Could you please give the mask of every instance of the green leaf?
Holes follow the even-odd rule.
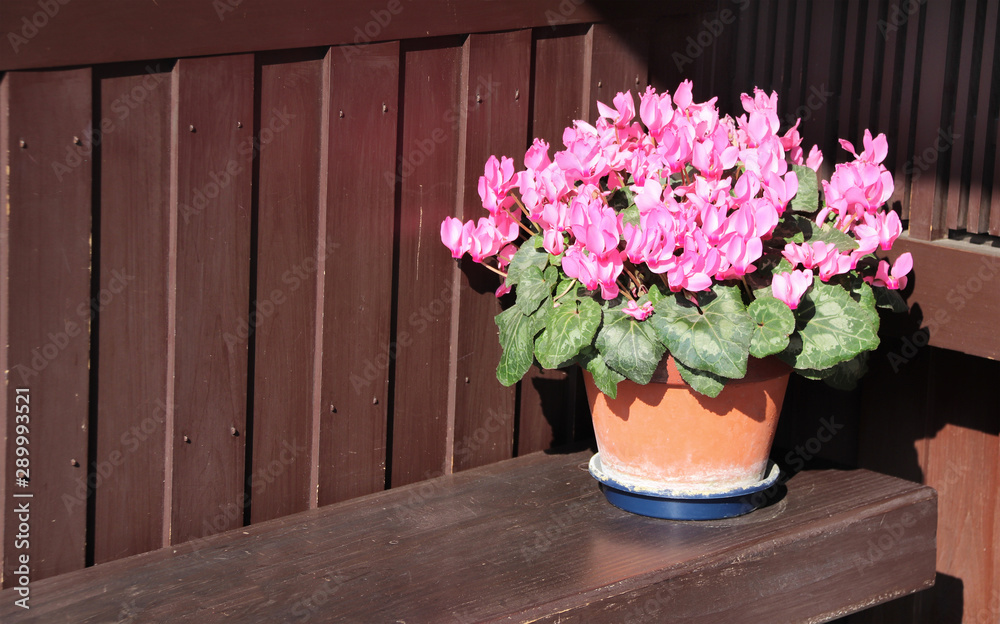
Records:
[[[648,384],[665,351],[665,347],[657,339],[655,332],[646,320],[641,322],[618,310],[605,310],[604,321],[597,334],[596,345],[607,366],[628,378],[640,384]]]
[[[708,372],[691,368],[685,365],[675,357],[674,359],[683,380],[694,390],[711,398],[717,397],[722,390],[727,379]]]
[[[877,307],[890,310],[895,313],[905,313],[909,309],[905,301],[898,291],[879,286],[872,287],[874,293]]]
[[[830,386],[836,389],[848,391],[855,389],[858,381],[868,370],[867,363],[870,352],[866,351],[851,359],[840,363],[830,368],[819,370],[806,369],[797,371],[799,375],[812,380],[822,380]]]
[[[602,393],[612,399],[616,398],[617,394],[617,383],[626,380],[624,376],[609,368],[599,353],[591,349],[591,353],[587,355],[585,366],[587,370],[592,376],[596,386]]]
[[[524,314],[529,315],[536,311],[543,301],[551,295],[559,275],[558,269],[551,265],[543,272],[537,267],[530,265],[521,275],[516,288],[516,305]]]
[[[542,241],[541,236],[537,235],[523,243],[511,259],[507,269],[506,285],[511,286],[516,285],[520,280],[527,269],[533,267],[544,270],[549,261],[549,255],[543,248],[539,248]]]
[[[590,345],[601,321],[602,313],[600,306],[592,299],[586,298],[578,303],[574,300],[556,302],[547,313],[545,320],[545,328],[535,341],[534,350],[535,357],[543,368],[560,368],[577,356],[581,350]]]
[[[648,320],[656,331],[659,338],[675,356],[691,367],[729,378],[741,378],[745,376],[747,360],[750,352],[750,345],[756,325],[744,306],[739,288],[735,286],[725,286],[716,284],[710,291],[696,293],[698,306],[678,295],[665,297],[658,305],[654,303],[655,313]]]
[[[637,227],[640,225],[640,214],[636,205],[632,204],[621,213],[623,222],[623,224],[631,224]]]
[[[523,377],[533,363],[533,343],[534,337],[537,332],[535,321],[532,317],[524,315],[517,306],[513,306],[494,317],[499,330],[499,337],[503,352],[497,370],[497,378],[504,386],[511,386]]]
[[[785,303],[773,297],[755,299],[748,307],[747,311],[756,324],[750,346],[750,353],[753,357],[762,358],[782,351],[788,346],[790,334],[795,330],[795,317],[793,313]]]
[[[860,353],[877,348],[879,341],[877,334],[877,324],[873,323],[869,312],[841,286],[822,282],[816,277],[812,287],[803,297],[796,314],[796,331],[791,337],[789,346],[780,357],[798,370],[806,369],[823,370],[854,357]]]
[[[813,213],[819,209],[819,189],[818,174],[807,166],[801,165],[789,164],[790,168],[795,172],[798,180],[798,190],[796,194],[789,203],[789,209],[802,212]]]
[[[825,224],[821,227],[816,225],[811,219],[798,215],[786,215],[779,226],[775,230],[774,235],[793,243],[811,243],[820,241],[826,243],[835,245],[840,252],[854,251],[859,246],[857,240],[849,234],[845,233],[829,224]]]

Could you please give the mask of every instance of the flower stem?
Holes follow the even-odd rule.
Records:
[[[635,298],[631,294],[627,288],[619,281],[616,281],[619,287],[621,292],[631,301],[635,302]]]
[[[505,278],[507,277],[507,273],[502,271],[499,269],[491,266],[485,263],[479,263],[483,266],[497,274]]]
[[[560,294],[553,298],[553,301],[557,301],[564,296],[574,288],[577,282],[578,281],[574,278],[571,282],[569,286]]]
[[[623,264],[623,268],[625,272],[632,281],[636,288],[636,291],[639,292],[642,290],[643,286],[642,282],[628,267]],[[646,290],[648,291],[648,287]]]
[[[525,229],[534,235],[534,233],[541,233],[541,229],[531,220],[531,216],[529,212],[521,201],[517,196],[512,194],[511,197],[513,197],[515,201],[521,210],[528,218],[530,223],[536,228],[536,232]]]

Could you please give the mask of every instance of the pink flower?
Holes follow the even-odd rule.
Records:
[[[596,290],[599,286],[602,291],[602,299],[611,300],[618,296],[620,291],[616,281],[623,268],[620,254],[614,249],[603,257],[595,254],[585,252],[582,247],[575,245],[567,249],[562,261],[562,269],[568,277],[577,279],[589,290]]]
[[[784,302],[792,310],[796,310],[803,295],[813,283],[813,271],[808,270],[795,270],[790,273],[786,272],[777,274],[773,276],[772,285],[772,293],[774,297]]]
[[[806,159],[806,166],[817,172],[818,172],[819,168],[823,161],[823,153],[819,150],[817,145],[813,145]]]
[[[627,305],[622,311],[639,321],[643,321],[644,320],[653,313],[652,303],[648,301],[639,306],[635,301],[630,300]]]
[[[461,220],[453,217],[446,217],[441,225],[441,237],[443,244],[451,250],[453,258],[461,258],[471,247],[471,235],[475,224],[471,221],[464,224]]]
[[[888,262],[884,260],[880,261],[875,277],[865,277],[864,280],[876,286],[881,286],[892,290],[905,288],[907,281],[907,275],[912,268],[912,255],[908,252],[899,256],[890,271]]]
[[[612,99],[616,109],[612,109],[601,102],[597,102],[598,110],[602,118],[609,119],[617,128],[623,128],[627,126],[635,116],[634,100],[630,91],[623,93],[620,92]]]
[[[602,255],[618,246],[619,240],[619,221],[613,209],[605,203],[596,187],[588,191],[587,187],[583,187],[570,206],[569,223],[576,240],[592,253]]]
[[[514,198],[506,195],[517,183],[518,179],[514,174],[514,161],[504,155],[499,162],[496,157],[491,155],[487,161],[484,170],[484,175],[479,178],[478,190],[483,206],[492,214],[499,208],[507,208],[514,204]]]

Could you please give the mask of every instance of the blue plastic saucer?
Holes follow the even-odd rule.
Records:
[[[599,452],[590,459],[589,472],[601,484],[601,488],[610,504],[626,511],[643,516],[675,520],[715,520],[744,515],[760,507],[767,499],[763,496],[753,496],[758,492],[771,487],[779,480],[780,468],[770,460],[763,480],[751,485],[719,492],[691,494],[667,489],[652,489],[648,487],[639,487],[611,477],[603,468]]]

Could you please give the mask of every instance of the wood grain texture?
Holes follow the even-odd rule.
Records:
[[[952,144],[948,136],[953,130],[952,119],[944,119],[951,111],[955,90],[957,59],[949,48],[949,37],[956,17],[953,2],[937,2],[926,5],[926,17],[929,27],[925,28],[921,58],[920,80],[916,106],[916,132],[913,150],[914,159],[911,176],[910,213],[909,234],[924,241],[947,237],[946,213],[945,206],[947,194]]]
[[[5,277],[8,298],[3,303],[7,334],[6,446],[6,466],[11,471],[5,485],[7,548],[12,547],[15,525],[10,499],[14,462],[14,388],[25,387],[31,389],[31,491],[48,493],[45,498],[32,501],[32,513],[52,520],[31,537],[45,544],[31,551],[35,579],[83,566],[85,501],[87,494],[88,375],[89,345],[91,165],[89,158],[68,159],[74,136],[81,136],[91,123],[91,75],[89,69],[69,72],[9,75],[5,78],[3,112],[8,129],[3,150],[7,153],[5,215],[9,260]],[[11,582],[9,560],[3,582]],[[66,506],[63,496],[74,504]]]
[[[933,349],[931,355],[930,401],[927,407],[931,426],[924,465],[925,483],[936,489],[939,495],[938,519],[940,530],[938,542],[937,568],[940,573],[962,579],[962,594],[939,595],[935,605],[938,621],[942,621],[947,614],[962,610],[965,621],[990,621],[980,616],[997,605],[996,597],[1000,591],[999,546],[993,541],[995,496],[1000,488],[1000,406],[996,399],[994,384],[1000,375],[1000,363],[977,361],[974,357],[942,349]],[[1000,612],[993,612],[993,620],[1000,616]]]
[[[31,595],[37,603],[24,622],[99,621],[121,612],[123,601],[135,618],[209,622],[232,617],[248,623],[320,616],[329,621],[539,621],[621,622],[630,617],[645,621],[820,621],[929,586],[934,574],[935,495],[931,489],[866,471],[817,471],[800,473],[787,482],[787,494],[775,504],[743,518],[705,523],[670,522],[630,515],[608,504],[585,469],[589,453],[565,455],[536,454],[269,522],[36,584]],[[0,618],[13,613],[12,600],[0,602]],[[872,543],[885,546],[869,554]]]
[[[329,86],[327,188],[326,198],[328,215],[326,235],[330,247],[325,278],[319,475],[319,505],[326,504],[382,490],[386,486],[387,411],[390,407],[389,374],[393,359],[410,344],[414,329],[407,313],[395,338],[391,335],[394,221],[397,184],[395,178],[398,121],[401,114],[399,95],[400,50],[397,42],[361,47],[346,57],[338,47],[330,50],[327,61],[330,67]]]
[[[453,447],[453,470],[458,471],[513,457],[516,388],[502,386],[496,378],[496,366],[502,355],[494,319],[502,310],[494,291],[500,284],[499,277],[466,257],[462,262],[462,277],[459,289],[458,339],[455,355],[455,429]],[[513,158],[516,171],[522,169],[528,134],[532,34],[529,29],[499,34],[472,35],[467,39],[468,65],[464,73],[467,81],[468,114],[464,140],[464,179],[458,189],[461,219],[476,219],[487,215],[478,192],[478,180],[483,174],[483,165],[491,155]]]
[[[613,107],[613,100],[617,93],[629,91],[636,100],[639,93],[643,92],[648,84],[648,66],[650,39],[651,34],[648,21],[610,24],[602,23],[592,25],[589,35],[592,55],[589,85],[590,101],[584,104],[589,107],[588,122],[592,123],[598,118],[597,100]]]
[[[176,178],[177,223],[175,364],[173,398],[173,427],[168,442],[172,459],[170,543],[176,543],[243,524],[244,496],[245,436],[231,433],[245,433],[247,392],[247,352],[251,337],[249,295],[254,65],[252,55],[179,60],[175,68]]]
[[[974,247],[955,241],[942,241],[932,244],[901,236],[894,245],[890,257],[894,258],[907,251],[913,255],[915,268],[912,289],[907,301],[912,306],[918,306],[923,325],[929,329],[930,345],[993,359],[1000,358],[1000,337],[995,330],[996,311],[1000,306],[1000,253],[995,249]]]
[[[981,57],[979,67],[979,89],[975,112],[975,142],[971,157],[969,191],[965,222],[969,231],[981,231],[982,215],[987,213],[981,206],[990,202],[990,190],[985,182],[988,178],[986,169],[989,141],[983,139],[989,136],[989,129],[993,120],[990,115],[993,92],[993,77],[996,72],[997,61],[996,56],[1000,43],[1000,1],[991,0],[987,2]]]
[[[550,156],[564,147],[562,141],[563,130],[575,120],[584,118],[589,110],[589,103],[584,102],[584,82],[590,67],[590,60],[587,54],[587,34],[589,27],[568,26],[559,28],[536,30],[534,44],[534,80],[531,91],[532,99],[531,136],[544,140],[550,144]]]
[[[582,3],[557,0],[520,0],[498,3],[487,0],[428,0],[419,4],[381,0],[326,2],[322,0],[291,0],[278,5],[262,0],[223,0],[211,3],[200,0],[181,0],[162,5],[152,3],[124,6],[112,0],[59,3],[50,19],[35,0],[8,0],[0,5],[0,23],[5,24],[5,44],[0,49],[0,70],[249,52],[383,41],[593,22],[621,12],[612,0]],[[685,2],[644,2],[632,4],[635,12],[652,17],[714,8],[717,0],[700,0]],[[144,36],[123,39],[120,34],[141,29]],[[9,29],[16,36],[13,42],[6,34]],[[32,19],[43,27],[32,29]]]
[[[978,98],[978,90],[981,86],[978,80],[978,67],[981,62],[978,51],[982,49],[986,1],[972,1],[965,4],[964,20],[961,25],[963,43],[959,58],[954,121],[952,131],[954,143],[951,153],[948,193],[945,208],[947,229],[964,229],[969,190],[969,175],[968,158],[975,143],[975,135],[970,134],[975,122],[975,105]]]
[[[899,212],[901,219],[908,220],[910,207],[910,175],[914,164],[912,160],[912,148],[914,137],[913,118],[915,114],[917,95],[916,88],[918,60],[918,37],[921,17],[919,10],[910,14],[904,8],[906,0],[891,0],[890,5],[890,13],[902,16],[893,22],[895,27],[890,35],[896,37],[896,66],[899,70],[898,76],[899,86],[892,91],[892,97],[888,102],[888,115],[897,121],[895,139],[895,150],[890,143],[890,151],[895,152],[894,187],[893,193],[888,202],[891,207]]]
[[[267,59],[260,68],[260,110],[257,130],[259,171],[257,232],[255,330],[252,459],[250,471],[251,522],[257,522],[307,509],[315,498],[315,487],[311,487],[314,414],[314,372],[317,335],[316,316],[318,281],[322,278],[326,254],[319,227],[321,217],[319,191],[323,59],[297,59],[285,55]]]
[[[836,141],[837,100],[844,41],[839,35],[838,20],[844,6],[830,0],[818,0],[812,3],[807,62],[803,69],[803,99],[798,109],[802,111],[800,131],[807,145],[815,142],[823,152],[825,157],[819,171],[821,178],[828,179],[839,156],[841,148]]]
[[[468,114],[462,81],[462,47],[450,39],[404,50],[402,137],[396,170],[400,192],[397,343],[406,331],[408,346],[397,349],[393,410],[391,486],[395,487],[451,471],[450,457],[454,432],[454,414],[449,403],[449,388],[453,382],[449,368],[450,350],[456,348],[452,330],[454,302],[458,296],[458,268],[440,242],[440,222],[456,212],[459,163],[459,139]]]
[[[99,292],[93,309],[99,329],[96,463],[105,470],[95,489],[94,562],[99,563],[163,547],[167,380],[168,302],[168,264],[170,237],[171,68],[150,65],[123,75],[109,75],[99,78],[99,102],[100,173]]]
[[[2,309],[7,367],[2,420],[5,449],[0,504],[3,515],[3,584],[10,586],[17,556],[29,554],[32,581],[83,567],[85,561],[88,434],[90,301],[91,165],[90,154],[67,162],[68,154],[77,150],[73,138],[91,127],[92,107],[91,71],[87,68],[68,71],[4,75],[0,97],[0,113],[4,120],[4,177],[3,240],[6,257]],[[15,389],[29,388],[30,399],[28,488],[14,487],[16,430]],[[30,552],[14,548],[19,524],[15,501],[30,503]],[[13,499],[15,493],[33,493],[32,499]]]

